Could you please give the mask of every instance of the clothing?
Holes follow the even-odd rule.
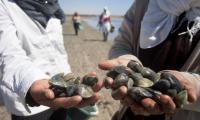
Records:
[[[61,20],[61,21],[63,24],[65,20],[65,16],[64,13],[60,7],[58,3],[58,0],[47,0],[41,1],[43,0],[15,0],[18,5],[22,8],[27,15],[36,20],[44,27],[46,27],[47,24],[49,19],[52,17],[55,17]]]
[[[50,109],[48,110],[47,110],[43,112],[42,112],[39,114],[34,115],[30,116],[18,116],[12,115],[12,120],[57,120],[59,117],[59,120],[66,120],[67,116],[67,111],[66,109],[62,109],[54,110]]]
[[[99,22],[103,24],[101,24],[102,26],[101,25],[102,28],[102,32],[109,33],[109,32],[111,28],[111,19],[110,15],[111,15],[109,10],[105,9],[105,11],[101,14],[100,21],[102,22]]]
[[[81,23],[81,19],[79,15],[74,16],[76,15],[74,15],[72,18],[74,30],[76,35],[78,35],[78,31]]]
[[[200,17],[200,11],[199,7],[200,5],[200,1],[196,0],[149,0],[149,3],[147,11],[144,16],[141,24],[140,43],[140,47],[144,49],[147,48],[151,48],[159,44],[165,40],[169,34],[169,33],[174,26],[177,20],[178,16],[185,12],[186,12],[186,18],[190,21],[188,22],[197,20],[200,21],[198,17],[199,15]]]
[[[149,0],[135,0],[133,4],[127,13],[126,12],[125,18],[119,30],[119,34],[115,40],[115,42],[111,49],[109,54],[110,58],[115,58],[119,57],[135,55],[135,56],[139,57],[140,50],[139,43],[141,38],[140,37],[141,24],[143,19],[143,17],[147,9],[147,6],[149,2]],[[180,110],[175,113],[170,120],[197,120],[199,119],[200,105],[200,99],[198,99],[196,103],[186,105]],[[197,44],[196,42],[196,46],[193,50],[191,54],[180,68],[181,71],[198,72],[200,71],[200,64],[199,66],[200,56],[199,52],[200,46],[200,42],[199,40]],[[196,90],[200,92],[199,90],[200,88],[200,84],[199,80],[194,80],[196,81],[191,81],[196,89]],[[123,114],[127,109],[127,107],[123,106],[121,110],[118,112],[121,113],[117,115],[119,120],[121,119]],[[192,1],[195,2],[195,0]]]
[[[68,58],[64,46],[62,32],[62,28],[60,19],[54,17],[50,18],[47,24],[47,27],[45,28],[37,21],[32,19],[12,0],[0,0],[0,93],[1,99],[9,112],[15,115],[20,116],[27,116],[36,114],[48,109],[49,108],[45,106],[33,107],[29,107],[31,113],[27,112],[25,101],[25,97],[28,90],[34,81],[44,79],[48,79],[52,76],[58,73],[62,72],[67,73],[71,72],[70,66],[67,60]]]

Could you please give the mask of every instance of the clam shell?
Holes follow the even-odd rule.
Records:
[[[176,104],[177,108],[182,108],[184,104],[187,104],[188,102],[188,95],[187,90],[182,90],[184,91],[179,92],[175,98],[174,99],[174,100]]]
[[[158,91],[153,90],[149,88],[135,87],[133,87],[128,90],[128,95],[134,100],[139,103],[140,103],[142,99],[146,98],[150,98],[154,100],[159,104],[160,103],[159,98],[162,93],[161,93]]]
[[[49,81],[50,85],[61,87],[67,87],[68,86],[66,82],[65,82],[63,78],[64,74],[62,73],[61,73],[54,75]]]
[[[170,84],[169,80],[163,79],[161,79],[155,83],[154,84],[152,87],[152,89],[160,91],[163,93],[166,93],[167,90],[170,89],[171,83]]]
[[[118,75],[122,73],[126,73],[128,75],[132,73],[133,72],[130,68],[123,66],[116,66],[112,68],[107,74],[107,76],[112,78],[115,79]]]
[[[67,81],[65,82],[72,80],[72,81],[76,79],[75,75],[73,73],[69,73],[63,76],[64,81]]]
[[[82,83],[89,86],[93,86],[98,82],[98,78],[95,76],[93,76],[87,75],[83,77]]]
[[[141,71],[142,76],[149,79],[150,80],[152,80],[154,82],[158,81],[160,77],[159,75],[149,68],[145,67],[143,67]]]
[[[141,66],[138,62],[131,60],[127,65],[127,67],[131,68],[134,72],[136,72],[140,73],[142,70],[142,64]]]
[[[90,87],[82,84],[78,86],[78,92],[77,90],[78,95],[79,95],[83,98],[89,98],[93,96],[94,94],[94,92],[91,87]]]
[[[178,93],[182,91],[183,89],[183,87],[176,77],[169,73],[162,73],[161,75],[161,79],[165,79],[169,81],[170,83],[170,89],[176,89]]]
[[[128,78],[127,74],[123,73],[120,73],[115,79],[113,82],[112,87],[114,89],[116,89],[120,87],[121,86],[125,85],[126,86],[129,80],[129,76]]]
[[[134,86],[141,87],[151,87],[154,83],[150,80],[146,78],[142,78],[144,77],[139,73],[135,73],[131,75],[131,79],[132,78],[134,82]]]

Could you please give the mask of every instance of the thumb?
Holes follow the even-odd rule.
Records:
[[[43,93],[46,98],[46,99],[50,100],[54,99],[55,96],[53,91],[49,89],[45,89],[43,92]]]
[[[121,63],[117,60],[119,59],[114,59],[110,60],[107,60],[101,61],[98,65],[99,68],[103,70],[109,70],[115,66],[119,65]]]

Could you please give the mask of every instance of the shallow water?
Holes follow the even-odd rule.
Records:
[[[117,35],[118,34],[118,30],[120,26],[123,19],[124,18],[113,18],[112,21],[112,23],[115,27],[115,31],[114,32],[109,34],[109,40],[114,40],[114,39]],[[99,29],[98,24],[97,26],[98,22],[98,17],[93,17],[89,18],[85,18],[84,21],[86,22],[92,27],[97,30],[99,30],[100,33],[101,31]]]

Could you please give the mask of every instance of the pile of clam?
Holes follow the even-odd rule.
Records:
[[[81,79],[80,77],[76,77],[73,73],[69,73],[65,75],[63,74],[65,73],[60,73],[55,75],[49,80],[50,86],[50,87],[53,91],[56,97],[69,97],[77,95],[79,95],[83,98],[88,98],[92,96],[93,96],[94,92],[93,93],[92,86],[93,86],[98,82],[98,78],[96,76],[86,75]]]
[[[151,68],[144,67],[136,62],[134,61],[130,61],[127,66],[117,66],[111,69],[107,74],[107,76],[112,78],[114,80],[112,86],[111,86],[105,82],[105,87],[107,88],[116,89],[120,87],[121,86],[127,86],[128,90],[128,95],[135,101],[139,103],[140,103],[142,99],[146,98],[150,98],[154,100],[159,104],[159,99],[160,95],[165,94],[170,96],[173,100],[178,108],[180,107],[187,102],[187,91],[183,89],[183,88],[179,81],[172,75],[166,72],[161,73],[157,73],[150,69]]]

